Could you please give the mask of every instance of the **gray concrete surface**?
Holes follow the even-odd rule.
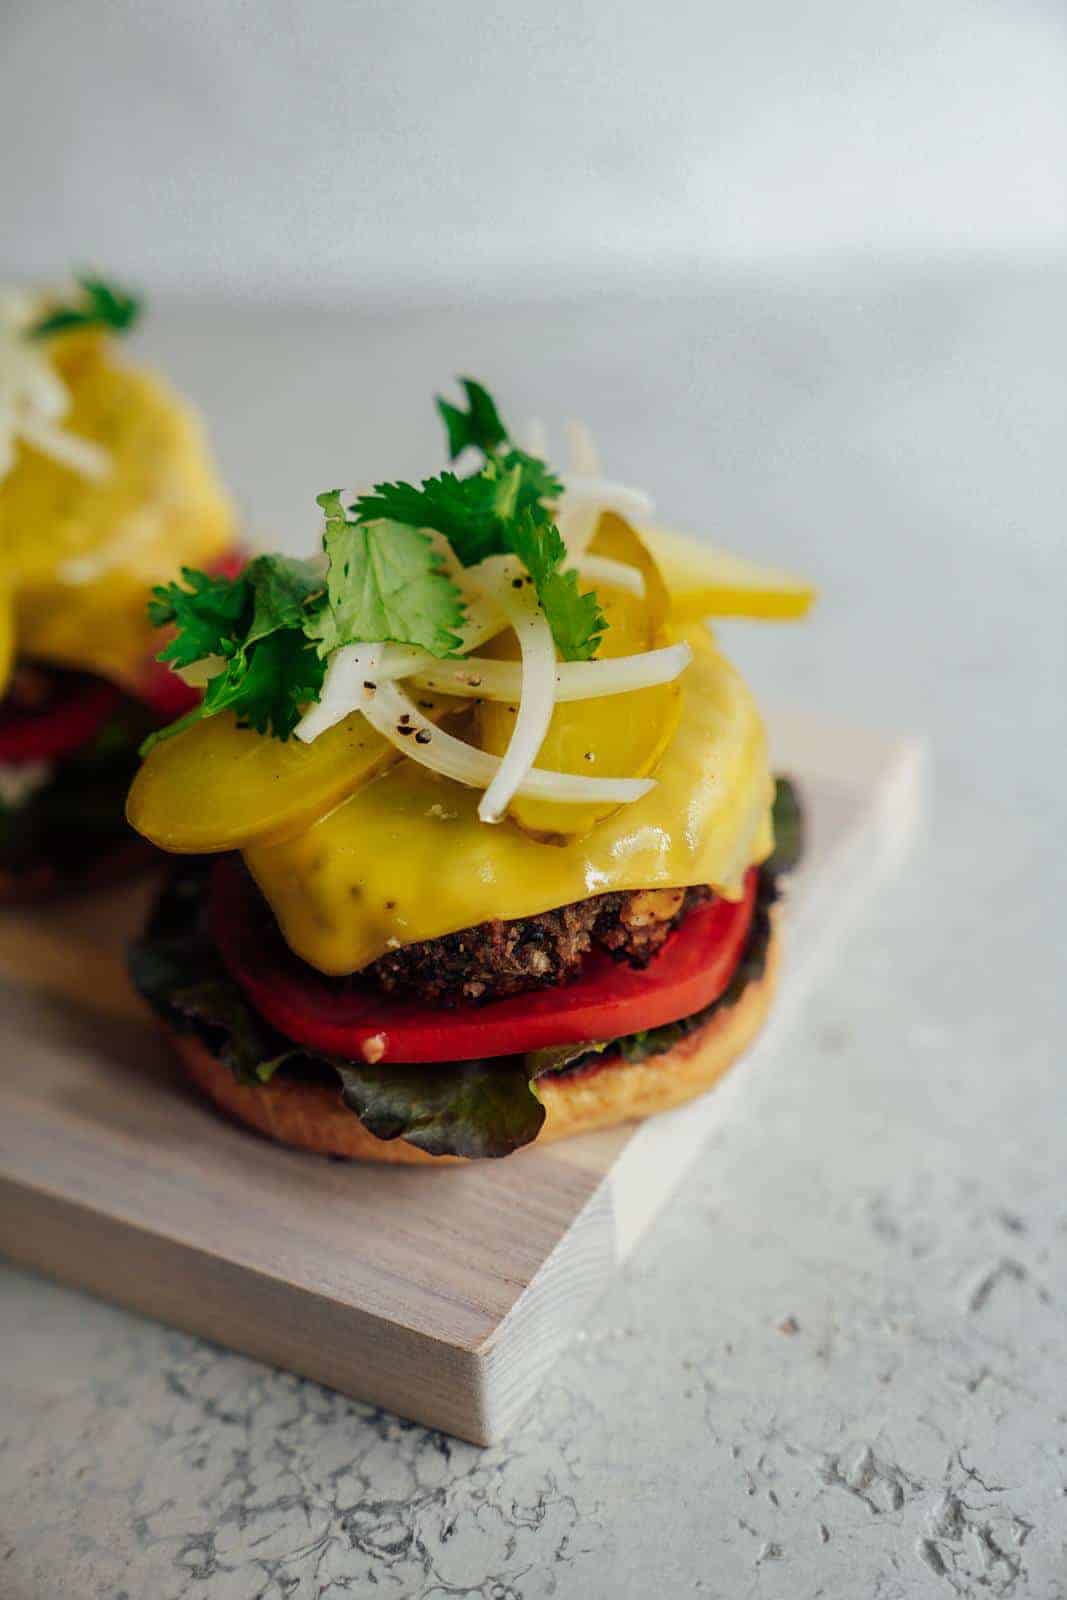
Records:
[[[625,300],[357,315],[160,312],[144,341],[202,396],[254,527],[304,542],[317,489],[373,471],[407,473],[438,459],[427,395],[457,369],[486,374],[517,414],[574,412],[595,422],[614,470],[655,490],[665,514],[738,546],[815,572],[824,603],[806,628],[728,631],[763,693],[931,736],[935,790],[929,834],[804,1009],[787,1048],[749,1080],[734,1117],[624,1272],[511,1441],[484,1454],[17,1272],[0,1270],[0,1588],[4,1600],[334,1600],[366,1594],[494,1600],[699,1594],[725,1600],[924,1600],[1067,1595],[1067,1229],[1063,956],[1067,599],[1063,426],[1067,405],[1062,266],[772,280],[731,280]]]

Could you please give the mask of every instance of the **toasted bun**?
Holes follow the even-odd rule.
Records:
[[[618,1056],[603,1056],[591,1070],[568,1077],[544,1077],[537,1086],[547,1114],[538,1144],[642,1118],[690,1100],[712,1086],[756,1036],[768,1012],[777,974],[778,934],[772,936],[764,976],[746,987],[737,1003],[713,1014],[709,1021],[668,1051],[641,1063],[627,1064]],[[242,1085],[195,1037],[173,1034],[173,1040],[190,1078],[222,1110],[275,1141],[331,1156],[386,1163],[444,1165],[462,1158],[431,1155],[401,1140],[382,1141],[367,1131],[357,1117],[343,1105],[339,1090],[324,1083],[281,1078],[268,1085]]]

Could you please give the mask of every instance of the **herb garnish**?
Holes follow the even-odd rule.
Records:
[[[441,658],[458,652],[464,613],[462,593],[446,572],[430,532],[444,534],[460,564],[468,567],[494,554],[516,554],[529,573],[563,659],[590,659],[606,626],[595,593],[581,594],[576,573],[563,567],[568,552],[548,506],[562,495],[563,485],[544,461],[514,446],[492,398],[480,384],[464,378],[466,410],[438,399],[452,460],[471,448],[483,455],[482,468],[464,478],[449,470],[420,483],[381,483],[346,507],[338,489],[316,497],[325,515],[325,576],[316,564],[268,554],[255,559],[238,578],[229,579],[183,568],[182,581],[155,588],[149,610],[153,623],[177,630],[158,658],[180,669],[207,658],[219,660],[200,707],[151,738],[146,748],[195,721],[229,708],[243,724],[285,740],[308,703],[319,699],[328,655],[348,644],[386,641],[417,646]]]
[[[77,274],[76,279],[83,296],[74,303],[58,306],[32,326],[29,331],[29,338],[42,339],[62,332],[93,327],[109,328],[117,332],[129,331],[140,315],[141,300],[118,286],[88,274]]]
[[[311,618],[305,631],[318,641],[321,654],[354,642],[380,640],[418,645],[439,657],[454,654],[462,642],[455,631],[463,621],[463,603],[458,589],[444,574],[430,538],[419,528],[390,520],[349,521],[342,506],[340,492],[335,490],[316,497],[326,516],[324,543],[328,559],[327,604]]]

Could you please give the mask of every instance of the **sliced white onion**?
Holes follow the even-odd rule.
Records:
[[[632,521],[648,520],[653,510],[653,502],[644,492],[605,478],[589,475],[565,474],[562,479],[564,490],[557,507],[557,525],[573,557],[581,554],[593,536],[602,511],[615,511]]]
[[[343,646],[330,656],[319,701],[311,706],[294,729],[296,737],[306,743],[311,743],[323,733],[358,709],[365,709],[368,696],[375,691],[366,685],[376,685],[382,654],[387,647],[381,644]]]
[[[28,443],[43,453],[84,476],[98,481],[106,476],[110,469],[110,458],[107,452],[93,442],[64,430],[40,415],[22,415],[17,425],[17,432]]]
[[[501,764],[499,759],[447,733],[424,717],[410,698],[393,683],[379,681],[374,691],[364,691],[362,709],[369,722],[390,742],[417,763],[468,787],[485,788],[491,784]],[[656,785],[653,779],[594,778],[533,768],[526,775],[516,792],[561,803],[629,804],[639,799]]]
[[[522,670],[520,663],[475,656],[439,659],[416,647],[387,645],[373,673],[373,681],[395,681],[410,678],[419,690],[458,697],[516,703],[521,694]],[[585,662],[559,662],[555,663],[555,700],[560,703],[615,696],[673,681],[685,671],[693,657],[689,644],[684,642],[619,658],[600,658]],[[356,691],[364,680],[353,671],[349,681],[355,684],[350,704],[339,698],[326,719],[317,719],[315,736],[360,707]],[[200,686],[225,665],[221,658],[211,657],[182,670],[180,675],[193,686]]]
[[[189,686],[197,689],[206,687],[209,681],[225,669],[227,664],[224,657],[213,654],[202,658],[184,667],[175,669],[179,677]]]
[[[556,703],[611,697],[673,681],[687,668],[692,658],[692,649],[686,642],[623,657],[554,664]],[[416,687],[427,692],[513,703],[518,701],[522,684],[522,669],[519,663],[474,657],[461,660],[437,660],[427,656],[412,678]],[[382,660],[381,676],[402,677],[407,673],[391,673],[388,661]]]
[[[575,563],[580,575],[595,583],[601,583],[624,590],[638,597],[643,597],[645,593],[644,577],[638,569],[626,563],[602,556],[582,554]]]
[[[363,709],[364,683],[404,678],[436,663],[437,658],[421,648],[391,644],[361,644],[343,647],[330,656],[319,702],[311,707],[294,730],[297,738],[309,743],[355,711]],[[500,632],[507,622],[506,616],[497,603],[475,592],[469,602],[465,620],[459,631],[462,649],[468,650]],[[201,663],[194,663],[193,668],[183,671],[187,681],[194,682],[187,674],[197,669]]]
[[[571,461],[571,469],[574,473],[592,477],[599,477],[602,473],[602,465],[600,453],[591,430],[586,423],[578,419],[567,421],[566,430]]]
[[[493,637],[507,626],[507,619],[497,600],[480,587],[474,587],[472,582],[465,587],[464,596],[466,607],[465,618],[458,631],[461,641],[460,650],[467,652]],[[474,568],[469,571],[476,574],[478,569]]]
[[[514,727],[503,758],[478,807],[480,820],[489,823],[499,822],[527,773],[533,766],[553,715],[555,692],[555,648],[551,630],[532,581],[515,557],[498,558],[495,582],[495,596],[517,635],[521,653],[522,679]]]

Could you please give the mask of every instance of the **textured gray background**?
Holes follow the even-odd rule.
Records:
[[[691,270],[722,260],[754,263],[836,252],[887,255],[1063,247],[1067,140],[1067,14],[1059,0],[805,0],[666,0],[485,0],[163,0],[6,0],[0,7],[0,242],[8,265],[49,274],[70,257],[111,262],[158,288],[317,298],[453,288],[546,293],[568,283]]]
[[[31,1278],[0,1268],[0,1595],[5,1600],[332,1600],[373,1593],[495,1600],[701,1594],[724,1600],[937,1600],[1067,1596],[1067,1247],[1063,939],[1067,639],[1064,27],[1059,5],[748,6],[518,5],[462,10],[408,1],[387,6],[21,5],[0,8],[0,242],[12,269],[47,271],[88,252],[196,304],[158,304],[140,343],[202,401],[253,532],[306,547],[317,490],[342,478],[416,471],[439,460],[429,393],[461,369],[496,382],[513,415],[588,417],[614,470],[653,491],[670,519],[815,574],[824,598],[805,627],[723,630],[764,696],[930,735],[935,789],[928,835],[807,1004],[785,1050],[743,1081],[735,1112],[508,1444],[482,1454]]]

